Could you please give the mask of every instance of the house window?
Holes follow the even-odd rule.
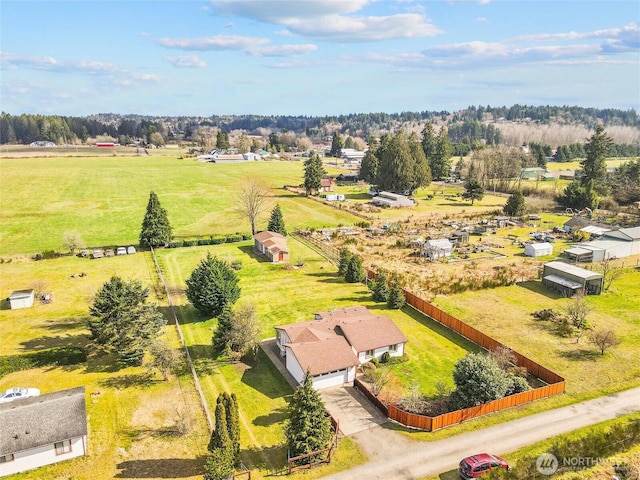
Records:
[[[366,358],[370,358],[374,356],[375,350],[371,349],[373,350],[367,350],[365,354]]]
[[[71,440],[65,440],[61,442],[56,442],[54,445],[56,455],[59,455],[71,452]]]
[[[1,456],[0,457],[0,464],[11,462],[15,460],[14,454],[9,454]]]
[[[397,352],[398,350],[398,345],[396,344],[389,346],[389,351],[392,352]]]

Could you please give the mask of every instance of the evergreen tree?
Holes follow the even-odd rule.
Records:
[[[348,266],[352,256],[352,254],[347,247],[342,247],[339,251],[339,257],[338,274],[344,277],[346,273]]]
[[[370,148],[365,154],[361,162],[359,177],[370,183],[374,183],[377,177],[379,166],[379,160],[373,151]]]
[[[316,193],[320,190],[323,176],[326,173],[323,166],[322,161],[318,154],[314,150],[304,163],[304,184],[307,196],[308,195]]]
[[[435,151],[431,158],[429,165],[431,169],[432,177],[436,179],[444,179],[450,177],[451,165],[452,147],[449,139],[448,132],[445,126],[442,126],[436,140]]]
[[[388,145],[382,144],[378,152],[380,161],[377,178],[375,182],[380,190],[386,190],[394,192],[403,192],[412,188],[414,183],[414,160],[407,140],[404,132],[400,131],[391,139]]]
[[[224,261],[208,253],[206,257],[199,264],[186,281],[187,286],[186,295],[195,308],[205,315],[216,316],[220,315],[226,305],[235,303],[240,296],[241,291],[238,278],[234,270]]]
[[[240,429],[239,410],[236,395],[233,393],[229,394],[225,392],[224,395],[225,405],[227,417],[227,424],[229,431],[229,436],[230,438],[235,461],[237,463],[239,462],[240,448]]]
[[[386,273],[382,270],[378,270],[376,278],[371,282],[370,286],[373,300],[377,302],[386,302],[388,298],[389,294],[389,290],[388,279]]]
[[[172,235],[172,228],[169,222],[166,210],[161,207],[159,199],[155,193],[151,191],[139,238],[140,245],[144,247],[154,247],[163,246],[171,241]]]
[[[295,392],[289,405],[289,420],[285,428],[285,433],[290,457],[302,455],[327,448],[332,437],[332,430],[331,423],[321,398],[314,388],[310,372],[308,370],[301,385]]]
[[[203,476],[203,480],[227,480],[232,477],[234,470],[233,460],[229,453],[219,449],[215,450],[207,457],[204,468],[205,472]]]
[[[358,255],[353,255],[350,259],[347,266],[344,277],[346,282],[351,283],[356,283],[364,281],[366,275],[364,269],[362,265],[362,260]]]
[[[468,176],[467,180],[464,185],[465,191],[462,195],[462,198],[471,200],[472,206],[476,200],[481,200],[484,195],[484,189],[478,180],[475,165],[472,163],[470,167]]]
[[[392,280],[387,299],[387,304],[388,308],[395,309],[400,309],[404,306],[405,302],[405,297],[401,286],[398,278],[395,275]]]
[[[282,212],[278,203],[272,210],[269,222],[267,228],[268,231],[275,232],[285,236],[287,235]]]
[[[581,210],[585,208],[589,208],[593,210],[597,208],[599,203],[599,197],[594,187],[593,179],[584,186],[578,181],[571,182],[565,189],[562,195],[558,199],[559,204],[565,207]]]
[[[157,310],[156,304],[147,304],[149,289],[143,288],[141,282],[134,280],[126,281],[114,275],[96,294],[93,303],[89,311],[91,317],[88,321],[88,327],[91,333],[92,340],[106,351],[117,353],[122,362],[129,365],[141,365],[145,348],[162,333],[162,329],[166,322],[165,318]]]
[[[344,140],[342,136],[339,132],[334,132],[332,140],[332,144],[331,149],[328,156],[335,157],[340,157],[342,148],[344,148]]]
[[[458,409],[471,407],[504,397],[512,386],[512,380],[509,374],[500,368],[496,361],[488,355],[477,353],[470,353],[458,361],[454,369],[453,377],[456,389],[451,396],[451,402]]]
[[[430,163],[432,158],[436,153],[437,139],[434,129],[433,124],[427,121],[422,131],[422,137],[421,144],[426,157]],[[433,174],[433,168],[432,170],[432,176]]]
[[[232,451],[232,447],[227,420],[227,415],[223,395],[218,395],[215,411],[215,426],[210,439],[207,451],[212,452],[217,449],[219,449],[230,452]]]
[[[414,131],[409,138],[409,146],[413,162],[413,168],[410,191],[413,191],[419,188],[428,186],[431,181],[431,173],[429,165],[421,144],[416,133]]]
[[[609,192],[606,183],[606,157],[613,146],[613,141],[606,133],[603,126],[598,125],[595,132],[587,141],[584,147],[586,155],[585,159],[581,161],[584,175],[581,179],[582,186],[585,187],[592,180],[596,192],[601,195],[605,195]]]
[[[231,304],[227,303],[223,308],[222,311],[218,317],[218,323],[212,339],[212,344],[214,351],[219,355],[225,355],[230,349],[230,341],[233,319],[233,312]]]
[[[505,214],[511,216],[518,217],[523,215],[525,210],[525,200],[524,196],[520,190],[516,190],[508,199],[503,209]]]
[[[218,130],[216,140],[216,148],[223,150],[230,148],[229,138],[228,133],[225,132],[221,130]]]

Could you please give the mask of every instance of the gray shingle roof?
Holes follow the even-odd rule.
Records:
[[[0,404],[0,456],[58,442],[87,434],[86,408],[85,401],[85,388],[83,386]]]

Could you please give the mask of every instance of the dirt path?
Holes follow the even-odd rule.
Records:
[[[406,439],[392,431],[379,427],[359,433],[353,437],[360,443],[371,459],[368,463],[324,478],[330,480],[361,478],[374,479],[419,479],[456,468],[459,461],[466,456],[483,451],[499,454],[504,454],[545,439],[638,411],[640,411],[640,387],[585,402],[533,415],[501,424],[496,426],[429,443],[408,443]]]

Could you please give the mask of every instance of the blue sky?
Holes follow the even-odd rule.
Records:
[[[80,116],[105,112],[153,115],[273,114],[284,115],[329,115],[346,113],[457,110],[470,105],[574,105],[603,108],[640,108],[640,3],[636,0],[611,1],[415,0],[214,0],[206,1],[0,0],[0,108],[10,114],[32,113]]]

